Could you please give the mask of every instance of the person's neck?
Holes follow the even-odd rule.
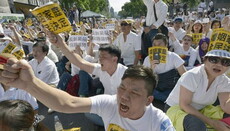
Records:
[[[127,36],[130,32],[131,31],[125,31],[127,32],[123,32],[123,35]]]
[[[183,46],[184,51],[188,51],[190,47],[191,46]]]
[[[181,28],[176,27],[174,27],[175,31],[177,31]]]
[[[114,65],[106,72],[111,76],[112,76],[117,69],[118,65],[118,64]]]
[[[205,69],[207,75],[208,81],[208,89],[209,87],[216,78],[218,76],[213,76],[212,74],[208,72],[206,68]]]
[[[155,3],[159,2],[161,0],[154,0]]]
[[[42,59],[36,59],[39,65],[41,62],[42,62],[45,57]]]

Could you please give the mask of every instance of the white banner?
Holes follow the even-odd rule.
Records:
[[[92,38],[93,36],[92,42],[98,44],[105,44],[110,43],[109,36],[110,38],[110,31],[107,29],[93,29],[92,32]]]
[[[115,30],[115,24],[106,24],[106,29],[111,30]]]
[[[69,48],[71,49],[75,49],[75,47],[79,45],[82,50],[85,50],[87,46],[87,42],[88,36],[80,35],[72,35],[70,36],[68,42],[69,40]]]

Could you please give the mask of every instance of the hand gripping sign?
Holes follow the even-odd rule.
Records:
[[[160,63],[166,63],[168,48],[166,47],[155,46],[153,47],[152,47],[148,49],[149,57],[150,61],[157,60],[159,60]]]
[[[56,34],[67,31],[69,31],[71,30],[71,26],[69,21],[68,20],[60,7],[57,3],[50,3],[40,7],[36,8],[31,11],[34,16],[38,19],[38,21],[42,23],[42,25],[50,31],[55,33]]]

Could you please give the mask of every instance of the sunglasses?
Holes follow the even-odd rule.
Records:
[[[208,61],[211,63],[216,64],[220,62],[221,62],[221,65],[226,67],[230,66],[230,59],[224,58],[220,59],[222,58],[216,57],[208,57]]]
[[[127,26],[131,24],[126,23],[122,23],[119,25],[123,26]]]

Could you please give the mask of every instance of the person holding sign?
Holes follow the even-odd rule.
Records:
[[[45,83],[36,78],[31,68],[27,62],[22,60],[18,61],[14,59],[9,59],[5,67],[3,72],[1,72],[0,81],[9,85],[17,87],[27,91],[36,97],[40,101],[47,106],[60,112],[69,113],[81,113],[88,112],[97,114],[101,116],[105,124],[105,130],[112,131],[112,130],[125,131],[165,131],[175,131],[174,127],[169,119],[163,112],[152,105],[151,103],[153,100],[152,92],[157,82],[156,80],[156,76],[151,69],[141,66],[136,66],[128,68],[124,73],[122,77],[122,81],[117,90],[117,95],[98,95],[93,97],[85,98],[76,97],[72,96],[65,92],[51,87]]]
[[[180,56],[185,62],[184,65],[186,68],[188,70],[193,68],[197,57],[197,53],[195,49],[191,47],[193,39],[192,36],[188,35],[185,35],[182,40],[182,43],[180,43],[178,39],[175,37],[173,33],[169,32],[169,38],[172,40],[173,44],[172,45],[174,49],[174,52]]]
[[[219,131],[229,131],[230,126],[218,120],[230,115],[230,103],[226,101],[230,98],[230,81],[224,73],[230,68],[230,52],[223,50],[211,50],[205,55],[204,59],[204,63],[200,66],[196,67],[189,71],[184,74],[178,81],[172,92],[170,94],[166,101],[165,111],[167,111],[167,115],[169,116],[177,130],[182,131],[182,130],[189,131],[207,131],[210,127],[215,129]],[[212,105],[218,98],[221,104],[216,107]],[[205,124],[211,126],[207,128]]]
[[[139,36],[138,38],[138,35],[132,32],[131,33],[132,25],[132,21],[130,20],[123,20],[120,25],[121,25],[121,27],[122,33],[119,34],[115,40],[113,44],[119,47],[121,51],[121,57],[123,61],[122,62],[124,65],[129,66],[137,65],[138,64],[139,56],[139,52],[141,49],[141,40]]]
[[[146,57],[144,61],[143,65],[147,67],[151,67],[153,70],[153,71],[157,73],[159,77],[159,81],[157,86],[153,93],[155,99],[159,100],[163,102],[166,100],[170,92],[171,92],[175,85],[177,80],[186,70],[184,66],[184,61],[177,54],[173,52],[168,51],[164,53],[166,54],[165,61],[167,62],[163,63],[159,62],[159,59],[154,59],[160,57],[153,57],[153,60],[151,60],[149,56]],[[153,47],[167,47],[168,40],[166,35],[159,33],[154,37],[153,42]],[[151,53],[151,52],[152,51],[148,52]]]

